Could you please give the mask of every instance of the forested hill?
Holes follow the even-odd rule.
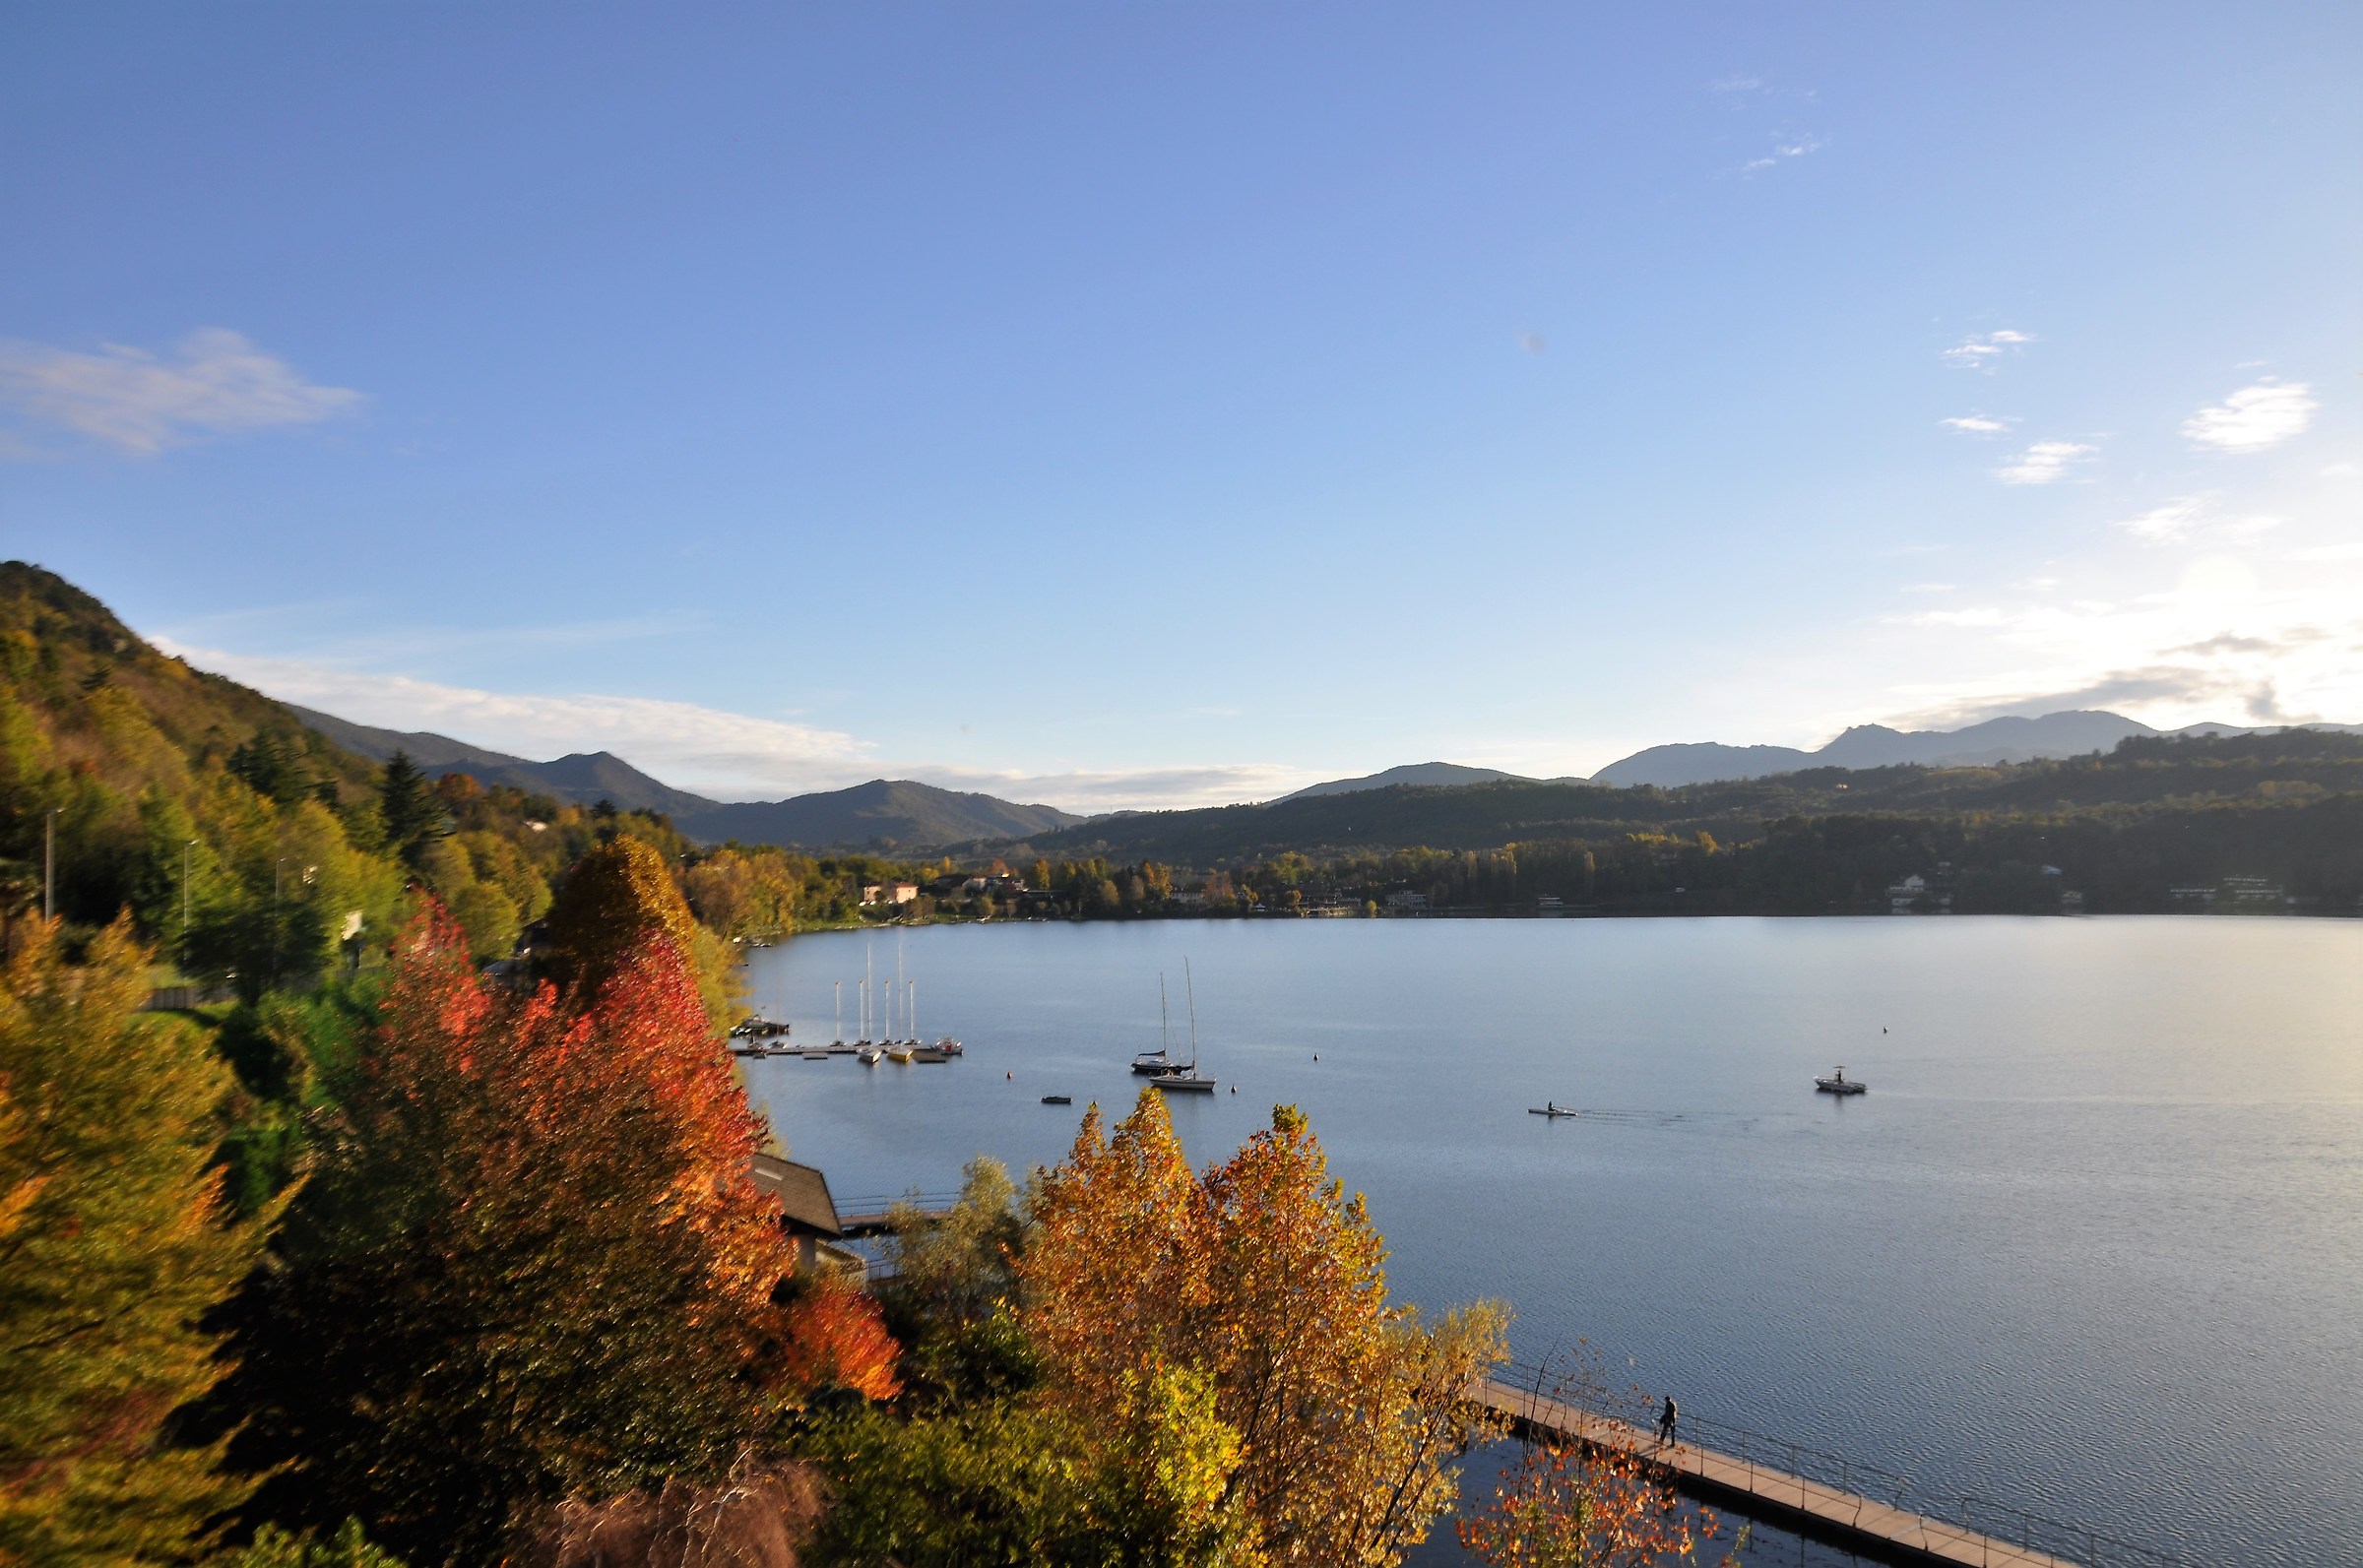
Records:
[[[1415,847],[1479,851],[1521,841],[1614,841],[1638,833],[1710,836],[1724,845],[1760,839],[1776,819],[1874,814],[1921,818],[2103,816],[2117,819],[2209,805],[2289,806],[2338,795],[2363,796],[2363,735],[2290,729],[2238,736],[2130,738],[2109,752],[2069,759],[1963,768],[1825,769],[1675,788],[1504,781],[1454,787],[1398,787],[1346,794],[1289,798],[1266,804],[1128,815],[1030,838],[1025,850],[1054,857],[1094,855],[1203,867],[1244,865],[1293,851],[1308,856]]]
[[[913,851],[950,844],[1058,831],[1083,819],[1047,805],[1019,804],[984,794],[949,790],[912,781],[875,780],[859,785],[767,802],[712,803],[675,817],[683,832],[704,841],[790,846],[849,845]]]
[[[250,993],[297,980],[384,937],[414,905],[411,887],[431,890],[461,922],[479,957],[501,957],[548,903],[552,881],[603,837],[626,830],[676,856],[686,847],[662,819],[595,812],[514,789],[486,791],[462,779],[432,784],[415,770],[389,770],[305,726],[280,702],[148,647],[96,599],[39,567],[0,563],[0,918],[42,907],[44,858],[54,842],[56,912],[77,924],[102,924],[129,909],[141,934],[195,979],[232,979]]]

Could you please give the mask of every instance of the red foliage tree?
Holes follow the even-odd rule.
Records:
[[[829,1269],[817,1269],[787,1309],[781,1369],[786,1386],[805,1393],[833,1386],[852,1389],[874,1401],[890,1400],[902,1391],[895,1369],[900,1347],[886,1329],[876,1300]]]
[[[259,1467],[283,1467],[258,1495],[257,1512],[284,1522],[328,1525],[351,1513],[413,1562],[490,1554],[514,1510],[570,1495],[609,1497],[674,1475],[717,1475],[771,1416],[773,1397],[756,1356],[779,1332],[771,1291],[793,1265],[772,1209],[747,1176],[761,1131],[676,950],[656,936],[621,957],[587,1007],[571,1015],[547,985],[522,1000],[488,991],[476,976],[461,930],[432,908],[397,942],[390,987],[346,1110],[282,1240],[282,1267],[261,1277],[239,1304],[231,1412],[248,1423],[235,1451]]]

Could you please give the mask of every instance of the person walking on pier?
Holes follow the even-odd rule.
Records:
[[[1678,1405],[1670,1394],[1664,1399],[1664,1407],[1658,1421],[1660,1447],[1677,1442]]]

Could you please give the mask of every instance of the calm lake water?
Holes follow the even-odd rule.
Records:
[[[2206,1562],[2352,1563],[2363,1557],[2353,1501],[2363,1486],[2363,922],[2219,918],[1980,919],[1168,922],[1012,925],[808,936],[751,958],[751,998],[813,1042],[833,1035],[831,980],[845,980],[848,1037],[863,955],[919,980],[921,1033],[964,1037],[969,1055],[943,1067],[775,1060],[749,1063],[748,1080],[796,1158],[822,1165],[838,1195],[949,1188],[978,1152],[1024,1171],[1063,1159],[1086,1101],[1123,1113],[1138,1092],[1126,1061],[1157,1042],[1160,971],[1184,1043],[1183,956],[1193,965],[1203,1064],[1223,1088],[1172,1104],[1193,1160],[1222,1157],[1286,1101],[1307,1110],[1341,1179],[1368,1194],[1397,1293],[1432,1306],[1495,1295],[1517,1309],[1512,1348],[1528,1360],[1584,1338],[1618,1378],[1677,1396],[1686,1410],[1912,1474],[1927,1490],[2009,1502]],[[1851,1101],[1815,1095],[1811,1079],[1840,1063],[1874,1088]],[[1557,1122],[1526,1113],[1549,1098],[1588,1111]]]

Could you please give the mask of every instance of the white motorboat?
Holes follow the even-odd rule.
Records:
[[[1858,1079],[1848,1079],[1841,1064],[1829,1077],[1819,1077],[1815,1080],[1817,1091],[1837,1096],[1857,1096],[1867,1093],[1867,1084]]]

